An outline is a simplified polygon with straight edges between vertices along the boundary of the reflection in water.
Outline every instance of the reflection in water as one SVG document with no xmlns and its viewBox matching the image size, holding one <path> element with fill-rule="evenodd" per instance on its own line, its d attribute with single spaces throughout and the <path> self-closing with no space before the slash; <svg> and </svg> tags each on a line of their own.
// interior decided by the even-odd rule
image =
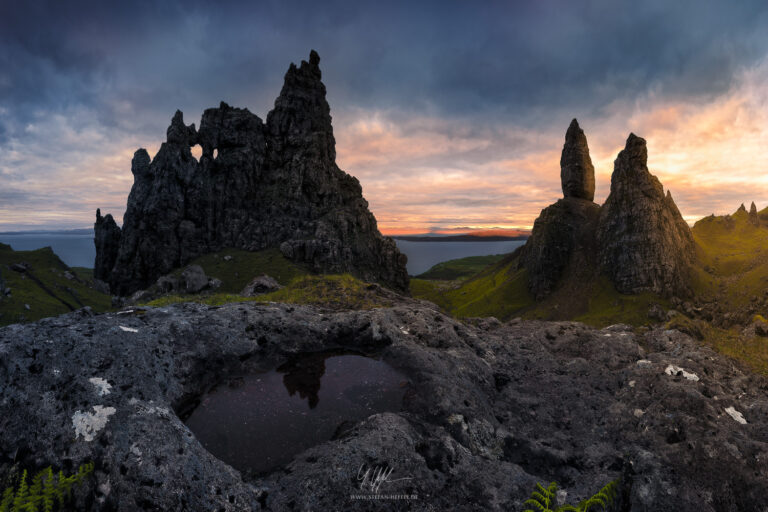
<svg viewBox="0 0 768 512">
<path fill-rule="evenodd" d="M 317 405 L 319 400 L 318 394 L 321 386 L 321 380 L 325 372 L 325 361 L 328 356 L 327 354 L 318 353 L 308 355 L 299 359 L 285 364 L 278 368 L 277 371 L 285 374 L 283 378 L 283 382 L 291 397 L 297 392 L 302 399 L 307 398 L 310 409 L 314 409 Z"/>
<path fill-rule="evenodd" d="M 338 426 L 345 421 L 359 421 L 375 413 L 400 410 L 407 378 L 382 361 L 356 355 L 338 355 L 318 353 L 303 356 L 283 365 L 275 371 L 236 378 L 237 386 L 220 386 L 201 398 L 201 403 L 192 413 L 186 423 L 206 449 L 238 470 L 249 473 L 264 473 L 289 462 L 297 454 L 332 437 Z"/>
</svg>

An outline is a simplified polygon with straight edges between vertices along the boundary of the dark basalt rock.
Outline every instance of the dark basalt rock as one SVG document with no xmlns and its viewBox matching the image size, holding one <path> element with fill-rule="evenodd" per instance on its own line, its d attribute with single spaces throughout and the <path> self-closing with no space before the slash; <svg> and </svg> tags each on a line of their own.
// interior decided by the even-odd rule
<svg viewBox="0 0 768 512">
<path fill-rule="evenodd" d="M 588 266 L 594 252 L 596 223 L 599 215 L 600 206 L 592 202 L 594 195 L 594 171 L 589 154 L 586 136 L 574 118 L 567 131 L 566 139 L 561 158 L 561 180 L 564 198 L 544 209 L 536 220 L 530 237 L 521 251 L 520 263 L 528 270 L 529 279 L 528 287 L 537 300 L 541 300 L 554 290 L 567 267 L 572 263 Z"/>
<path fill-rule="evenodd" d="M 691 231 L 683 219 L 669 192 L 665 195 L 660 181 L 648 171 L 646 141 L 630 133 L 625 149 L 620 152 L 616 160 L 611 182 L 611 192 L 601 209 L 597 235 L 602 271 L 611 278 L 617 290 L 622 293 L 634 293 L 649 291 L 665 295 L 688 296 L 690 292 L 687 282 L 694 255 L 694 243 Z"/>
<path fill-rule="evenodd" d="M 562 151 L 560 164 L 561 168 L 561 181 L 564 198 L 572 197 L 586 200 L 590 202 L 594 200 L 595 186 L 594 168 L 589 153 L 586 136 L 575 118 L 573 119 L 566 133 L 565 143 Z"/>
<path fill-rule="evenodd" d="M 593 202 L 572 197 L 566 197 L 544 209 L 536 220 L 530 237 L 521 253 L 521 263 L 529 272 L 529 289 L 538 301 L 550 294 L 556 287 L 568 265 L 573 261 L 576 253 L 589 260 L 595 244 L 595 233 L 600 207 Z"/>
<path fill-rule="evenodd" d="M 204 112 L 199 129 L 184 124 L 182 112 L 177 111 L 167 132 L 167 139 L 151 162 L 145 149 L 137 150 L 133 160 L 134 185 L 129 196 L 118 254 L 110 267 L 110 253 L 97 249 L 96 268 L 105 269 L 113 294 L 126 295 L 154 283 L 158 277 L 200 255 L 230 247 L 254 250 L 278 246 L 285 256 L 320 273 L 350 273 L 368 281 L 379 282 L 399 291 L 407 291 L 406 257 L 399 253 L 392 239 L 382 236 L 364 198 L 358 180 L 339 169 L 335 162 L 335 145 L 329 108 L 319 66 L 319 57 L 315 51 L 298 67 L 292 64 L 285 76 L 284 86 L 265 123 L 246 109 L 233 108 L 225 103 Z M 203 152 L 199 162 L 191 155 L 190 146 L 200 143 Z M 97 239 L 106 236 L 97 221 Z"/>
<path fill-rule="evenodd" d="M 617 157 L 611 183 L 611 193 L 602 207 L 579 196 L 594 197 L 594 171 L 590 160 L 586 137 L 574 118 L 568 130 L 561 160 L 561 178 L 565 198 L 544 209 L 535 222 L 532 233 L 520 254 L 520 265 L 528 269 L 529 289 L 539 301 L 557 289 L 567 269 L 573 269 L 583 279 L 591 279 L 601 273 L 609 277 L 618 291 L 626 293 L 649 291 L 668 296 L 686 296 L 690 293 L 687 282 L 694 254 L 694 243 L 691 231 L 683 219 L 669 192 L 665 195 L 661 183 L 647 169 L 647 150 L 645 140 L 632 134 L 628 138 L 626 147 Z"/>
<path fill-rule="evenodd" d="M 94 240 L 97 256 L 94 268 L 94 278 L 103 281 L 107 280 L 114 265 L 120 248 L 121 232 L 110 213 L 102 218 L 100 209 L 97 209 L 96 216 L 96 221 L 94 227 L 95 236 Z"/>
<path fill-rule="evenodd" d="M 557 481 L 572 503 L 586 498 L 609 481 L 622 477 L 620 510 L 761 512 L 768 485 L 766 432 L 768 428 L 767 380 L 675 330 L 655 329 L 641 336 L 621 325 L 598 330 L 571 322 L 478 322 L 478 326 L 465 325 L 413 300 L 394 308 L 323 314 L 318 309 L 293 305 L 240 303 L 215 308 L 192 303 L 92 316 L 84 311 L 0 330 L 0 479 L 14 466 L 35 470 L 51 465 L 67 470 L 87 461 L 95 462 L 94 476 L 77 492 L 76 510 L 274 510 L 418 510 L 495 511 L 522 510 L 536 482 Z M 335 439 L 308 448 L 283 468 L 256 477 L 241 474 L 207 452 L 180 418 L 210 386 L 253 371 L 276 368 L 300 353 L 343 350 L 376 355 L 407 376 L 401 412 L 375 414 L 357 423 L 339 425 Z M 357 477 L 361 468 L 392 468 L 390 478 L 379 488 L 380 494 L 417 495 L 417 500 L 352 500 L 351 495 L 371 493 Z"/>
</svg>

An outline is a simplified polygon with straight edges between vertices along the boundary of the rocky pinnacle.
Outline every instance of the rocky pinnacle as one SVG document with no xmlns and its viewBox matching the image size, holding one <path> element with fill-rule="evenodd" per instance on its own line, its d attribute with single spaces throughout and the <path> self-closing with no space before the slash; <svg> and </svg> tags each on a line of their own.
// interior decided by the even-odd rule
<svg viewBox="0 0 768 512">
<path fill-rule="evenodd" d="M 284 84 L 266 123 L 246 109 L 232 107 L 224 103 L 204 111 L 199 129 L 185 123 L 181 110 L 174 114 L 164 142 L 152 160 L 143 148 L 135 153 L 131 168 L 134 180 L 125 211 L 123 230 L 96 219 L 96 266 L 102 279 L 109 282 L 113 294 L 127 295 L 153 284 L 159 277 L 201 255 L 229 247 L 255 251 L 277 246 L 286 257 L 318 273 L 350 273 L 367 281 L 378 282 L 403 292 L 409 288 L 405 260 L 392 239 L 381 236 L 357 179 L 338 169 L 330 111 L 319 66 L 320 58 L 313 50 L 308 61 L 290 65 L 284 79 Z M 199 162 L 192 154 L 190 148 L 198 144 L 203 148 Z"/>
<path fill-rule="evenodd" d="M 749 223 L 755 226 L 759 226 L 759 217 L 756 206 L 754 202 L 752 202 L 750 208 L 748 216 Z"/>
<path fill-rule="evenodd" d="M 586 137 L 577 120 L 573 119 L 566 133 L 565 142 L 562 152 L 560 164 L 561 168 L 561 180 L 564 197 L 572 197 L 594 201 L 595 183 L 594 168 L 590 156 Z"/>
<path fill-rule="evenodd" d="M 625 146 L 615 161 L 610 194 L 601 209 L 597 235 L 602 271 L 610 277 L 619 292 L 626 293 L 649 291 L 666 295 L 686 296 L 689 292 L 687 282 L 688 272 L 694 256 L 694 242 L 690 229 L 683 219 L 669 192 L 665 196 L 662 184 L 647 169 L 647 147 L 644 139 L 630 133 Z"/>
</svg>

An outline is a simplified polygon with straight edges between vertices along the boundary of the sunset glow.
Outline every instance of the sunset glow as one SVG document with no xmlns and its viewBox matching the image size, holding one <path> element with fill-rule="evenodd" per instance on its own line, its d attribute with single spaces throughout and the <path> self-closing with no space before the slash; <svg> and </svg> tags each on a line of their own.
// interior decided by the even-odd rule
<svg viewBox="0 0 768 512">
<path fill-rule="evenodd" d="M 671 6 L 662 23 L 653 7 L 631 14 L 602 5 L 602 9 L 579 9 L 565 5 L 556 13 L 535 7 L 515 11 L 515 17 L 462 5 L 446 6 L 439 23 L 433 26 L 431 9 L 353 12 L 344 30 L 328 32 L 293 22 L 280 34 L 268 31 L 270 17 L 290 16 L 278 8 L 268 13 L 232 8 L 206 14 L 169 4 L 166 10 L 154 13 L 137 33 L 119 30 L 128 14 L 117 8 L 108 20 L 83 20 L 84 29 L 53 36 L 57 28 L 55 11 L 25 29 L 25 17 L 3 19 L 0 33 L 5 40 L 0 90 L 0 230 L 88 227 L 93 224 L 96 207 L 121 221 L 132 182 L 131 157 L 139 146 L 156 154 L 175 109 L 184 110 L 186 122 L 198 125 L 202 111 L 223 99 L 235 106 L 246 107 L 264 119 L 281 87 L 281 72 L 317 47 L 332 113 L 339 167 L 358 178 L 382 232 L 390 234 L 531 228 L 541 209 L 560 198 L 559 159 L 566 128 L 574 116 L 585 131 L 596 171 L 596 203 L 607 198 L 614 159 L 631 131 L 648 140 L 650 169 L 672 193 L 686 221 L 734 211 L 742 203 L 768 207 L 768 42 L 764 36 L 763 11 L 730 8 L 716 14 Z M 404 20 L 430 20 L 427 32 L 401 29 Z M 39 45 L 55 48 L 68 57 L 54 61 Z M 574 26 L 593 26 L 593 35 L 586 39 Z M 677 31 L 675 23 L 700 27 L 697 31 Z M 510 35 L 525 31 L 525 45 Z M 224 60 L 223 48 L 239 50 Z"/>
</svg>

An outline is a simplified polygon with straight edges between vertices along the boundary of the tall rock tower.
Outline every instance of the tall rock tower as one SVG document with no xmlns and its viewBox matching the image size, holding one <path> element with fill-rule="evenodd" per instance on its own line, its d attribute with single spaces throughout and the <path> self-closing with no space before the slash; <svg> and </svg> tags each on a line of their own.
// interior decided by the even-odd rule
<svg viewBox="0 0 768 512">
<path fill-rule="evenodd" d="M 646 140 L 630 133 L 624 148 L 615 161 L 610 194 L 601 210 L 597 234 L 602 272 L 609 276 L 618 291 L 624 293 L 633 293 L 648 291 L 664 295 L 687 296 L 690 292 L 688 285 L 689 270 L 694 258 L 695 246 L 691 230 L 683 219 L 669 191 L 664 195 L 662 183 L 648 171 Z"/>
<path fill-rule="evenodd" d="M 594 168 L 592 164 L 586 138 L 576 119 L 573 119 L 567 131 L 561 157 L 561 183 L 564 197 L 543 210 L 535 222 L 531 236 L 521 252 L 521 264 L 528 270 L 529 290 L 538 299 L 542 299 L 553 291 L 568 266 L 587 266 L 593 252 L 587 249 L 594 246 L 594 235 L 600 207 L 593 202 L 595 187 Z"/>
</svg>

